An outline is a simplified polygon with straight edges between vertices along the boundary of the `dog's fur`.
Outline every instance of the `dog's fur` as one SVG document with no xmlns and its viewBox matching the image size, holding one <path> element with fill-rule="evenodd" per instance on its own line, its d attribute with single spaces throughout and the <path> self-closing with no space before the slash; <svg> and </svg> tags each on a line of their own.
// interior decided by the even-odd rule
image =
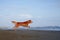
<svg viewBox="0 0 60 40">
<path fill-rule="evenodd" d="M 30 20 L 26 20 L 28 21 L 20 22 L 13 21 L 11 22 L 15 24 L 14 30 L 17 30 L 15 29 L 21 26 L 30 28 L 29 24 L 33 22 Z"/>
</svg>

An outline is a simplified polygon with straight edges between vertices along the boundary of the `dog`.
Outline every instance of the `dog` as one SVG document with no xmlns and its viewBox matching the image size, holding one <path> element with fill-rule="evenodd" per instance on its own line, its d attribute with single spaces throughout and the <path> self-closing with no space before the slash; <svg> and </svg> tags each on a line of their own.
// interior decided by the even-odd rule
<svg viewBox="0 0 60 40">
<path fill-rule="evenodd" d="M 19 27 L 23 26 L 24 27 L 30 28 L 29 24 L 33 23 L 32 22 L 32 20 L 26 20 L 28 21 L 20 22 L 12 21 L 13 24 L 15 24 L 14 29 L 15 30 Z"/>
</svg>

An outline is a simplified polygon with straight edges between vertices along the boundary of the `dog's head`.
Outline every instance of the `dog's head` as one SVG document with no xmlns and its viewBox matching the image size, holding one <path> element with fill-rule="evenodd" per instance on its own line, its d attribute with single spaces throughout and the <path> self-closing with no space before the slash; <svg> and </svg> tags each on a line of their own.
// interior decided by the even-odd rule
<svg viewBox="0 0 60 40">
<path fill-rule="evenodd" d="M 32 23 L 32 20 L 28 20 L 25 22 Z"/>
</svg>

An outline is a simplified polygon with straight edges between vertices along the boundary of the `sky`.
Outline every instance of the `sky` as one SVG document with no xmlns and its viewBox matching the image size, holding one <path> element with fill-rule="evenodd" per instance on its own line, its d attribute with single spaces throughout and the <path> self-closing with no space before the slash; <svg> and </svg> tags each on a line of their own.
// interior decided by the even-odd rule
<svg viewBox="0 0 60 40">
<path fill-rule="evenodd" d="M 50 26 L 60 26 L 60 0 L 0 0 L 0 27 L 13 27 L 14 23 L 13 25 L 11 21 L 15 20 L 16 21 L 23 21 L 31 19 L 33 22 L 30 26 L 33 27 L 37 27 Z"/>
</svg>

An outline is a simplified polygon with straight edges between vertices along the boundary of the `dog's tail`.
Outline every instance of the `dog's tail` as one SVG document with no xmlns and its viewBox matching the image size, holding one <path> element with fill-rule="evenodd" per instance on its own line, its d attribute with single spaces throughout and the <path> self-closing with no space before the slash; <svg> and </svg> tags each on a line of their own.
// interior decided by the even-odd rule
<svg viewBox="0 0 60 40">
<path fill-rule="evenodd" d="M 14 22 L 14 24 L 18 22 L 14 21 L 12 21 L 13 24 Z"/>
</svg>

